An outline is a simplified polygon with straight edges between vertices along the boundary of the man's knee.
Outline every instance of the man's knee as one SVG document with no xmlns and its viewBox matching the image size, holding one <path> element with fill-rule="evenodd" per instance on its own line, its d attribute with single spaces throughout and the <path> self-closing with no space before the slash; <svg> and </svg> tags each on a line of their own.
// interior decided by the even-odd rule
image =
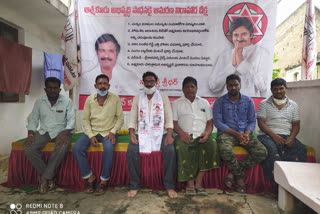
<svg viewBox="0 0 320 214">
<path fill-rule="evenodd" d="M 103 142 L 103 147 L 104 151 L 108 151 L 113 152 L 114 148 L 114 145 L 110 142 L 105 142 L 104 144 Z"/>
<path fill-rule="evenodd" d="M 130 142 L 127 149 L 126 155 L 127 159 L 134 158 L 134 157 L 139 156 L 139 145 L 137 144 L 133 144 Z"/>
<path fill-rule="evenodd" d="M 58 151 L 63 153 L 67 152 L 70 146 L 71 142 L 67 142 L 66 144 L 57 145 L 57 143 L 55 146 L 55 150 L 59 150 Z"/>
<path fill-rule="evenodd" d="M 162 150 L 164 154 L 169 155 L 175 155 L 176 153 L 174 144 L 169 144 L 165 146 L 163 146 Z"/>
<path fill-rule="evenodd" d="M 268 151 L 265 146 L 262 145 L 262 143 L 258 142 L 258 144 L 256 148 L 254 153 L 251 155 L 253 155 L 255 160 L 258 162 L 260 162 L 264 160 L 268 157 Z"/>
<path fill-rule="evenodd" d="M 73 153 L 77 153 L 81 152 L 80 147 L 78 142 L 77 142 L 73 145 L 72 150 Z"/>
<path fill-rule="evenodd" d="M 27 147 L 24 146 L 24 152 L 27 157 L 29 157 L 33 155 L 33 150 L 31 146 Z"/>
<path fill-rule="evenodd" d="M 220 152 L 221 156 L 225 156 L 231 154 L 229 153 L 233 153 L 233 146 L 231 142 L 230 142 L 226 139 L 220 136 L 218 137 L 217 138 L 217 142 L 219 150 L 219 154 Z"/>
</svg>

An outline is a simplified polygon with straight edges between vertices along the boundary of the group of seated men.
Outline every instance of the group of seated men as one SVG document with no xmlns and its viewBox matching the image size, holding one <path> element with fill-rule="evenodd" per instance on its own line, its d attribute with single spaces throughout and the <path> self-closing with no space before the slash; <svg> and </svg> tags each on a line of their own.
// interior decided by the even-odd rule
<svg viewBox="0 0 320 214">
<path fill-rule="evenodd" d="M 297 104 L 286 96 L 286 81 L 280 78 L 275 79 L 271 83 L 272 96 L 260 103 L 257 113 L 258 123 L 262 134 L 257 137 L 252 135 L 256 125 L 256 118 L 254 102 L 250 97 L 240 93 L 241 85 L 241 78 L 233 73 L 226 78 L 226 85 L 228 93 L 218 98 L 215 102 L 212 110 L 207 100 L 197 96 L 197 80 L 189 76 L 184 79 L 182 85 L 183 95 L 171 104 L 167 95 L 160 92 L 156 87 L 158 78 L 155 73 L 148 71 L 142 77 L 144 87 L 142 92 L 134 97 L 128 124 L 130 139 L 126 155 L 129 174 L 130 191 L 127 196 L 135 198 L 140 187 L 140 170 L 139 161 L 140 153 L 149 153 L 162 150 L 164 157 L 164 168 L 165 172 L 163 183 L 170 198 L 176 198 L 175 183 L 176 165 L 178 170 L 177 178 L 178 182 L 187 182 L 186 195 L 207 195 L 203 185 L 203 177 L 206 171 L 220 167 L 220 158 L 224 161 L 229 171 L 223 182 L 228 189 L 235 185 L 238 192 L 246 193 L 245 178 L 245 169 L 255 165 L 261 161 L 266 178 L 273 180 L 273 170 L 274 162 L 278 160 L 291 161 L 306 161 L 306 147 L 296 139 L 300 127 L 299 110 Z M 100 195 L 104 193 L 111 175 L 114 145 L 117 141 L 117 134 L 123 123 L 124 118 L 120 100 L 118 96 L 108 91 L 110 86 L 109 79 L 106 75 L 102 74 L 96 77 L 95 86 L 97 93 L 90 95 L 86 100 L 83 113 L 83 123 L 84 133 L 76 142 L 72 150 L 83 178 L 87 184 L 84 192 Z M 55 187 L 54 175 L 57 168 L 63 160 L 71 141 L 71 133 L 75 123 L 75 118 L 71 100 L 60 94 L 60 81 L 53 77 L 45 79 L 45 89 L 46 95 L 39 98 L 35 103 L 27 125 L 28 136 L 24 144 L 24 151 L 33 166 L 39 174 L 39 193 L 44 193 Z M 99 180 L 93 172 L 87 158 L 86 151 L 89 146 L 97 146 L 100 141 L 103 146 L 101 174 Z M 55 149 L 47 163 L 42 159 L 41 150 L 48 142 L 56 142 Z M 248 156 L 238 161 L 233 151 L 233 146 L 243 146 L 248 152 Z M 217 139 L 212 138 L 214 124 L 217 129 Z M 40 121 L 40 131 L 36 130 Z M 176 133 L 175 138 L 172 131 Z"/>
</svg>

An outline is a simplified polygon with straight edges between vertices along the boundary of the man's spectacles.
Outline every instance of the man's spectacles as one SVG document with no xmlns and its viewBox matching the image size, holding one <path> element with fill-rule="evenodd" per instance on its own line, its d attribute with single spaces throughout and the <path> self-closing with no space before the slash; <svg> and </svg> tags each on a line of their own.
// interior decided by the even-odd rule
<svg viewBox="0 0 320 214">
<path fill-rule="evenodd" d="M 150 84 L 148 83 L 153 84 L 157 82 L 154 80 L 146 80 L 142 81 L 146 84 Z"/>
</svg>

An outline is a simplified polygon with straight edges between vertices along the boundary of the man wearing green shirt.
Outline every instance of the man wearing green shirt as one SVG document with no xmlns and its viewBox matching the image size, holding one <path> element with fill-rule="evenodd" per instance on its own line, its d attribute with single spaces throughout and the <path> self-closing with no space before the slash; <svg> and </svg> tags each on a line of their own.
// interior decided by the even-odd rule
<svg viewBox="0 0 320 214">
<path fill-rule="evenodd" d="M 78 164 L 83 179 L 87 179 L 87 186 L 85 190 L 86 193 L 94 193 L 94 186 L 97 179 L 95 175 L 93 174 L 85 152 L 90 145 L 98 146 L 98 142 L 102 142 L 103 146 L 102 161 L 102 171 L 100 177 L 101 182 L 97 187 L 94 194 L 103 194 L 107 185 L 107 181 L 109 180 L 112 166 L 114 145 L 116 142 L 116 134 L 120 129 L 123 123 L 124 119 L 121 103 L 118 96 L 108 91 L 110 87 L 108 75 L 103 74 L 96 76 L 95 86 L 97 93 L 90 95 L 86 100 L 83 113 L 83 123 L 84 133 L 77 141 L 73 148 L 73 153 Z"/>
<path fill-rule="evenodd" d="M 71 140 L 71 132 L 74 127 L 75 119 L 72 101 L 68 98 L 59 94 L 61 90 L 60 87 L 61 83 L 60 80 L 54 77 L 50 77 L 45 80 L 45 89 L 46 95 L 39 98 L 35 103 L 31 114 L 30 114 L 27 127 L 28 131 L 28 136 L 24 144 L 24 152 L 31 163 L 40 175 L 39 184 L 39 189 L 40 193 L 44 193 L 48 191 L 48 189 L 54 188 L 54 182 L 53 178 L 55 174 L 55 171 L 62 161 L 69 147 Z M 50 158 L 47 164 L 42 158 L 41 149 L 49 142 L 56 142 L 56 147 Z M 38 132 L 37 129 L 40 121 L 40 129 Z M 47 187 L 49 182 L 49 188 Z"/>
</svg>

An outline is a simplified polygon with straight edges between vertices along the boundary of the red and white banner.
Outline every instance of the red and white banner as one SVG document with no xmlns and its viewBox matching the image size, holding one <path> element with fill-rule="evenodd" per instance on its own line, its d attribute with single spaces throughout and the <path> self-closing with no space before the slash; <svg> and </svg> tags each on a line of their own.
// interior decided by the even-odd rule
<svg viewBox="0 0 320 214">
<path fill-rule="evenodd" d="M 81 75 L 81 64 L 79 56 L 80 52 L 79 46 L 80 40 L 79 24 L 78 19 L 77 0 L 71 0 L 67 22 L 64 28 L 64 31 L 61 36 L 61 39 L 65 47 L 64 64 L 64 90 L 67 91 L 78 85 L 80 80 L 79 78 Z"/>
<path fill-rule="evenodd" d="M 131 100 L 126 98 L 137 95 L 142 88 L 142 74 L 147 71 L 152 71 L 158 75 L 158 88 L 172 97 L 178 97 L 182 95 L 182 82 L 185 77 L 192 76 L 198 80 L 198 96 L 212 98 L 220 96 L 226 92 L 225 83 L 226 76 L 235 72 L 241 77 L 242 93 L 255 98 L 261 98 L 269 96 L 270 83 L 272 78 L 273 56 L 275 37 L 277 0 L 250 0 L 246 1 L 232 0 L 189 1 L 183 0 L 169 0 L 165 1 L 143 0 L 139 1 L 127 0 L 82 0 L 77 3 L 79 19 L 81 59 L 81 66 L 82 74 L 80 78 L 79 93 L 79 109 L 81 109 L 81 103 L 89 95 L 96 92 L 94 85 L 96 76 L 102 73 L 108 74 L 110 81 L 110 91 L 123 97 L 125 107 Z M 238 29 L 242 30 L 243 26 L 238 26 L 232 33 L 229 26 L 241 17 L 246 17 L 250 24 L 252 31 L 244 36 L 243 32 L 234 33 Z M 115 53 L 107 53 L 109 43 L 100 41 L 109 41 L 111 34 L 113 44 L 118 43 Z M 236 42 L 241 49 L 239 56 L 235 57 Z M 233 61 L 233 58 L 240 58 L 238 62 Z"/>
<path fill-rule="evenodd" d="M 312 80 L 312 75 L 314 68 L 315 70 L 317 56 L 316 37 L 315 13 L 315 9 L 314 5 L 313 0 L 307 0 L 306 3 L 306 12 L 305 19 L 304 32 L 303 43 L 302 58 L 302 62 L 301 79 L 304 80 Z"/>
</svg>

